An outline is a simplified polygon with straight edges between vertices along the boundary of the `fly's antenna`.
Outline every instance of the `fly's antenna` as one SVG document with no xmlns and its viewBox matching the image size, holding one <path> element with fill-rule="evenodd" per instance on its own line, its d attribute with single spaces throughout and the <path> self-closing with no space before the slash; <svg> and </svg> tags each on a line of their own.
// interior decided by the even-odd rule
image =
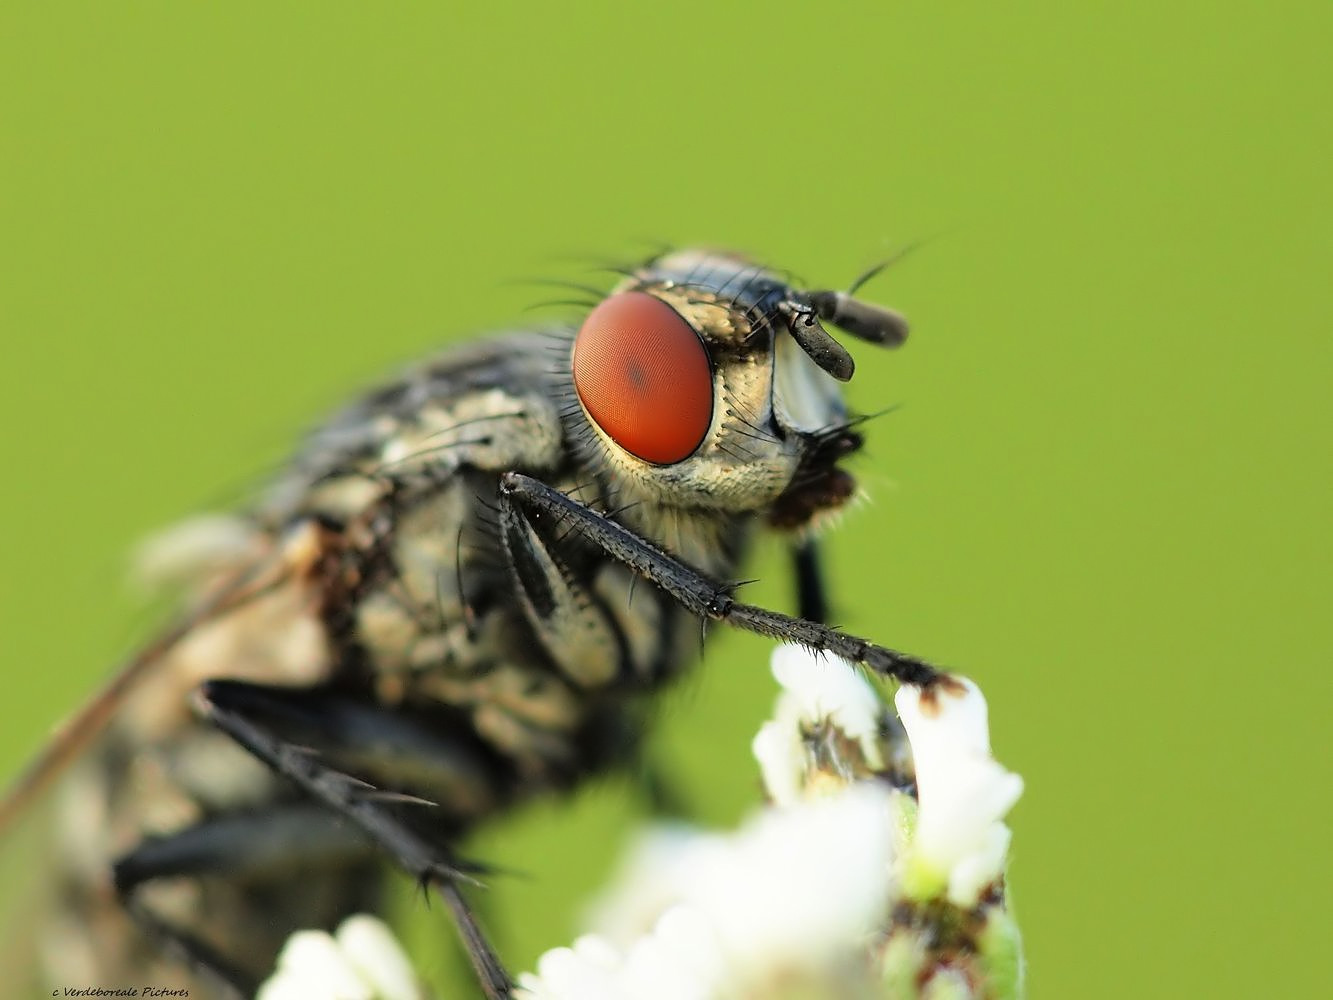
<svg viewBox="0 0 1333 1000">
<path fill-rule="evenodd" d="M 906 340 L 909 330 L 908 322 L 900 313 L 886 307 L 853 298 L 850 293 L 831 290 L 819 290 L 808 293 L 809 301 L 820 319 L 830 323 L 847 333 L 861 340 L 887 347 L 898 347 Z"/>
<path fill-rule="evenodd" d="M 888 347 L 897 347 L 905 343 L 909 330 L 909 325 L 904 317 L 894 310 L 854 298 L 860 288 L 887 268 L 920 246 L 917 242 L 906 247 L 893 256 L 869 268 L 855 279 L 846 291 L 818 290 L 807 293 L 809 301 L 821 320 L 828 322 L 858 339 Z"/>
</svg>

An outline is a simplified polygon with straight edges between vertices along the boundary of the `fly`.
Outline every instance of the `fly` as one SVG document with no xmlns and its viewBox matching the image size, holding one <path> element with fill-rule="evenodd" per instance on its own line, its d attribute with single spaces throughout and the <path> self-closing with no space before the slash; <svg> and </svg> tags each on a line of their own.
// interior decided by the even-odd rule
<svg viewBox="0 0 1333 1000">
<path fill-rule="evenodd" d="M 899 314 L 834 290 L 804 290 L 738 257 L 704 250 L 667 253 L 633 269 L 573 327 L 517 332 L 463 346 L 419 365 L 323 424 L 246 513 L 184 530 L 166 548 L 190 603 L 179 624 L 144 651 L 78 716 L 0 806 L 0 828 L 53 772 L 96 740 L 74 767 L 60 893 L 66 912 L 47 934 L 64 979 L 182 982 L 176 960 L 251 994 L 290 932 L 380 907 L 383 855 L 447 901 L 486 997 L 508 997 L 512 982 L 463 896 L 474 870 L 452 848 L 469 829 L 517 802 L 633 760 L 651 699 L 696 658 L 700 622 L 715 621 L 836 654 L 896 680 L 928 685 L 946 679 L 926 662 L 829 628 L 812 529 L 855 492 L 843 462 L 863 441 L 838 385 L 853 377 L 852 355 L 824 329 L 825 322 L 860 340 L 895 347 L 907 334 Z M 797 618 L 740 602 L 732 582 L 757 531 L 789 535 L 799 596 Z"/>
</svg>

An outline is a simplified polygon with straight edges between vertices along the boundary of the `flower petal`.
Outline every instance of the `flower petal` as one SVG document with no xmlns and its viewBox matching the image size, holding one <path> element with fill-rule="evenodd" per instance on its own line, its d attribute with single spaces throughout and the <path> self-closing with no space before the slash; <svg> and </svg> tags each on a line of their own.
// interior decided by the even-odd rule
<svg viewBox="0 0 1333 1000">
<path fill-rule="evenodd" d="M 928 896 L 944 888 L 951 902 L 963 907 L 975 905 L 983 889 L 1001 876 L 1010 833 L 1001 820 L 1022 793 L 1023 781 L 990 757 L 986 701 L 975 684 L 965 678 L 958 678 L 962 692 L 937 687 L 926 693 L 912 685 L 900 687 L 895 700 L 911 744 L 917 778 L 919 810 L 910 867 L 916 869 L 911 890 L 915 896 Z"/>
</svg>

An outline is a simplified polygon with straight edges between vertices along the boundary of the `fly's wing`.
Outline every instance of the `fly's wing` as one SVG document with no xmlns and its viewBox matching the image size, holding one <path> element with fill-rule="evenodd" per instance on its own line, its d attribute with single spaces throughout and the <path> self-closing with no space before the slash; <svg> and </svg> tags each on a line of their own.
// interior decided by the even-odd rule
<svg viewBox="0 0 1333 1000">
<path fill-rule="evenodd" d="M 280 553 L 271 554 L 233 572 L 192 611 L 117 670 L 105 685 L 71 716 L 58 725 L 49 744 L 29 763 L 0 801 L 0 834 L 4 833 L 45 787 L 100 735 L 124 702 L 176 648 L 214 621 L 276 591 L 301 574 L 299 543 Z"/>
</svg>

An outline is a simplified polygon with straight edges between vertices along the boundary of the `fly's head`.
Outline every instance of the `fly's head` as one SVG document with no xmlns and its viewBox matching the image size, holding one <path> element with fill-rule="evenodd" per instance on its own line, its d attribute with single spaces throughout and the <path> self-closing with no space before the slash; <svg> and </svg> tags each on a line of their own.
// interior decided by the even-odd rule
<svg viewBox="0 0 1333 1000">
<path fill-rule="evenodd" d="M 796 530 L 849 500 L 855 483 L 838 462 L 859 448 L 862 440 L 849 421 L 839 386 L 854 373 L 851 356 L 822 326 L 825 321 L 860 339 L 894 347 L 906 337 L 906 324 L 895 312 L 855 300 L 847 293 L 796 288 L 768 270 L 727 254 L 686 250 L 660 257 L 637 269 L 589 314 L 573 338 L 569 373 L 577 403 L 567 414 L 586 465 L 606 472 L 647 502 L 685 510 L 765 513 L 773 526 Z"/>
</svg>

